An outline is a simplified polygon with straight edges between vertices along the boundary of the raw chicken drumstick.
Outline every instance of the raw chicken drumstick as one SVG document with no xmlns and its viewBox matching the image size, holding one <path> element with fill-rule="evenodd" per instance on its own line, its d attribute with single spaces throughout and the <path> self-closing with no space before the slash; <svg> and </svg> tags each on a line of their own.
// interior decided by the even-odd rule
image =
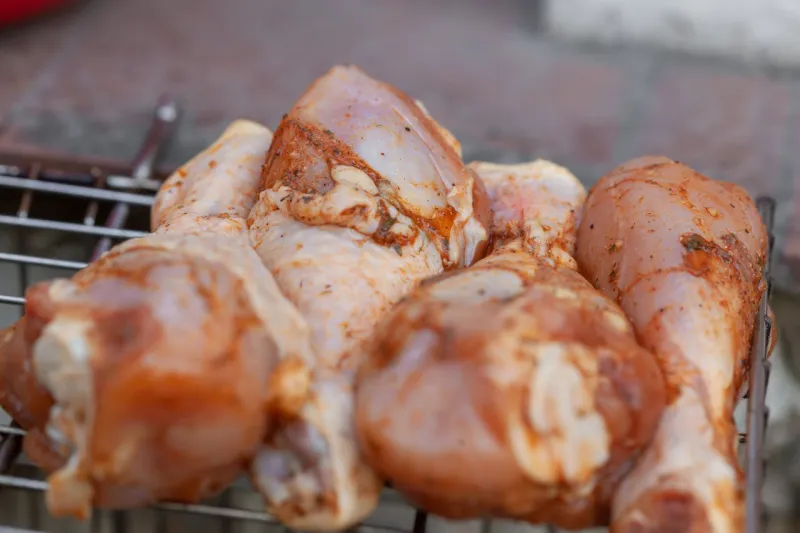
<svg viewBox="0 0 800 533">
<path fill-rule="evenodd" d="M 743 189 L 733 184 L 708 179 L 684 165 L 662 157 L 647 157 L 628 162 L 601 179 L 590 192 L 578 234 L 576 256 L 582 272 L 597 288 L 618 301 L 632 321 L 639 340 L 656 354 L 666 378 L 668 403 L 653 441 L 617 492 L 613 506 L 612 529 L 615 533 L 684 532 L 701 533 L 740 533 L 743 528 L 743 497 L 740 468 L 735 449 L 736 432 L 732 415 L 735 402 L 748 373 L 749 347 L 757 309 L 765 284 L 762 274 L 767 250 L 767 234 L 753 202 Z"/>
<path fill-rule="evenodd" d="M 296 305 L 311 327 L 313 358 L 306 362 L 311 384 L 308 396 L 301 398 L 290 379 L 285 384 L 289 400 L 277 403 L 271 415 L 278 420 L 251 466 L 253 482 L 265 497 L 268 510 L 289 527 L 306 530 L 341 530 L 361 520 L 374 509 L 382 484 L 360 457 L 353 429 L 353 374 L 361 359 L 361 343 L 371 334 L 378 319 L 423 278 L 441 273 L 444 268 L 467 265 L 484 252 L 491 214 L 480 182 L 461 162 L 455 139 L 428 116 L 424 108 L 391 86 L 372 79 L 355 67 L 336 67 L 313 84 L 280 123 L 263 170 L 263 191 L 249 218 L 251 241 L 284 293 Z"/>
<path fill-rule="evenodd" d="M 620 309 L 576 273 L 573 252 L 577 220 L 586 192 L 568 170 L 543 160 L 524 165 L 510 166 L 481 163 L 473 165 L 488 188 L 494 213 L 493 253 L 470 268 L 444 274 L 426 281 L 403 301 L 379 324 L 368 358 L 359 372 L 356 406 L 357 433 L 368 462 L 398 490 L 422 508 L 449 518 L 497 516 L 577 528 L 607 522 L 610 494 L 638 451 L 652 436 L 663 402 L 663 380 L 653 356 L 638 345 L 631 326 Z"/>
<path fill-rule="evenodd" d="M 264 127 L 241 120 L 231 125 L 217 142 L 170 177 L 159 194 L 153 217 L 158 226 L 156 233 L 120 244 L 71 278 L 38 283 L 28 290 L 24 317 L 0 338 L 0 403 L 28 432 L 24 447 L 32 460 L 50 472 L 46 504 L 53 514 L 87 517 L 93 505 L 117 508 L 137 506 L 160 500 L 192 502 L 220 491 L 238 475 L 264 436 L 269 374 L 280 360 L 304 355 L 309 348 L 307 324 L 282 294 L 250 244 L 244 219 L 256 198 L 263 158 L 273 135 Z"/>
</svg>

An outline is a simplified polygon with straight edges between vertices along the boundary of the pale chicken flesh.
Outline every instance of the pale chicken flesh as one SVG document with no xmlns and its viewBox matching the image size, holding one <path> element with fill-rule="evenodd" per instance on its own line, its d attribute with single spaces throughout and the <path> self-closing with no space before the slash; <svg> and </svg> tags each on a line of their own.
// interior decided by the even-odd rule
<svg viewBox="0 0 800 533">
<path fill-rule="evenodd" d="M 92 506 L 119 508 L 134 507 L 160 500 L 193 502 L 221 491 L 239 474 L 266 432 L 270 374 L 282 361 L 307 357 L 310 336 L 306 323 L 282 293 L 250 245 L 245 220 L 256 198 L 264 155 L 273 139 L 269 129 L 243 120 L 232 124 L 217 142 L 171 176 L 159 194 L 153 214 L 155 233 L 117 246 L 71 278 L 38 283 L 28 290 L 24 317 L 4 333 L 0 347 L 0 403 L 28 432 L 24 446 L 31 459 L 48 471 L 47 505 L 52 514 L 88 517 Z"/>
<path fill-rule="evenodd" d="M 582 273 L 599 289 L 618 302 L 632 321 L 641 343 L 656 354 L 666 378 L 668 404 L 653 440 L 634 469 L 618 489 L 613 506 L 612 531 L 616 533 L 689 531 L 699 533 L 741 533 L 744 510 L 740 468 L 735 448 L 736 433 L 732 412 L 748 373 L 748 354 L 757 308 L 766 284 L 762 275 L 767 249 L 767 234 L 753 201 L 742 188 L 726 182 L 710 180 L 684 165 L 662 157 L 645 157 L 626 163 L 602 178 L 590 192 L 579 231 L 576 256 Z"/>
<path fill-rule="evenodd" d="M 653 356 L 637 344 L 632 327 L 620 309 L 597 291 L 575 271 L 574 250 L 576 226 L 586 192 L 568 170 L 543 160 L 524 165 L 473 164 L 490 194 L 494 216 L 492 253 L 473 266 L 428 279 L 408 296 L 379 324 L 357 378 L 356 433 L 369 464 L 412 502 L 429 511 L 449 518 L 502 517 L 574 528 L 607 522 L 612 491 L 654 430 L 664 399 L 663 380 Z"/>
<path fill-rule="evenodd" d="M 359 521 L 375 508 L 382 483 L 360 456 L 353 432 L 353 373 L 362 358 L 362 343 L 371 334 L 378 319 L 421 280 L 451 267 L 468 265 L 485 251 L 490 210 L 479 180 L 461 163 L 456 140 L 428 116 L 423 107 L 392 87 L 371 78 L 355 67 L 336 67 L 313 84 L 281 122 L 263 168 L 263 190 L 249 217 L 251 242 L 285 294 L 295 304 L 311 328 L 313 355 L 306 363 L 312 375 L 310 393 L 301 401 L 288 401 L 271 414 L 277 421 L 251 465 L 252 482 L 264 494 L 268 511 L 291 528 L 338 531 Z"/>
</svg>

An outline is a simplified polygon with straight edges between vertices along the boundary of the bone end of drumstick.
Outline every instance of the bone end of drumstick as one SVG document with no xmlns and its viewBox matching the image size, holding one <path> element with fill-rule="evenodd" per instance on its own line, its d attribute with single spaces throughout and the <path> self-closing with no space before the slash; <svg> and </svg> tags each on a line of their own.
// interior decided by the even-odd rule
<svg viewBox="0 0 800 533">
<path fill-rule="evenodd" d="M 198 159 L 209 153 L 215 151 L 224 143 L 236 137 L 251 135 L 272 135 L 272 131 L 265 126 L 257 122 L 247 119 L 236 119 L 227 126 L 216 140 L 210 143 L 208 147 L 198 153 L 188 161 L 182 165 L 168 178 L 167 183 L 171 180 L 179 179 L 177 178 L 186 173 L 188 168 Z"/>
<path fill-rule="evenodd" d="M 271 133 L 271 130 L 265 126 L 257 122 L 247 119 L 238 119 L 233 121 L 228 125 L 220 136 L 217 142 L 223 141 L 235 136 L 253 134 L 258 134 L 267 132 Z"/>
</svg>

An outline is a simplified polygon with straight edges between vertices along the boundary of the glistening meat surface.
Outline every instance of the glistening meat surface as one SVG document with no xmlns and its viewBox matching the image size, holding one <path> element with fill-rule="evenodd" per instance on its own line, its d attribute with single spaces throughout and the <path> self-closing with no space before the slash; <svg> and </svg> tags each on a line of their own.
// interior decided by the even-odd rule
<svg viewBox="0 0 800 533">
<path fill-rule="evenodd" d="M 244 217 L 253 205 L 260 182 L 260 167 L 273 135 L 264 127 L 242 120 L 231 125 L 217 142 L 173 174 L 159 194 L 153 215 L 156 233 L 120 244 L 71 278 L 38 283 L 28 290 L 24 317 L 4 333 L 0 346 L 0 403 L 27 431 L 25 451 L 39 465 L 51 472 L 46 502 L 51 513 L 88 517 L 92 505 L 117 508 L 140 506 L 160 500 L 193 502 L 219 492 L 239 473 L 265 433 L 270 374 L 280 361 L 304 357 L 310 346 L 307 324 L 283 295 L 249 243 Z"/>
<path fill-rule="evenodd" d="M 356 417 L 358 436 L 369 463 L 398 490 L 425 509 L 452 518 L 498 516 L 571 528 L 607 522 L 610 494 L 632 458 L 651 436 L 663 401 L 663 380 L 652 356 L 637 344 L 631 326 L 620 309 L 574 271 L 575 262 L 571 255 L 585 190 L 568 170 L 543 160 L 514 166 L 479 163 L 472 166 L 486 182 L 494 216 L 492 253 L 474 266 L 429 279 L 402 301 L 379 325 L 358 378 Z"/>
<path fill-rule="evenodd" d="M 694 533 L 738 533 L 742 531 L 744 510 L 740 468 L 735 449 L 736 431 L 731 413 L 748 372 L 748 354 L 756 310 L 765 286 L 762 274 L 767 248 L 767 234 L 753 202 L 742 187 L 706 178 L 686 166 L 662 157 L 646 157 L 624 164 L 601 179 L 590 192 L 578 234 L 576 257 L 582 273 L 599 289 L 618 302 L 631 319 L 641 342 L 656 354 L 666 378 L 668 403 L 653 442 L 615 496 L 612 530 L 616 533 L 690 531 Z"/>
<path fill-rule="evenodd" d="M 354 67 L 336 67 L 313 84 L 280 123 L 263 170 L 263 189 L 248 219 L 252 244 L 275 278 L 284 294 L 295 304 L 311 328 L 313 355 L 306 363 L 312 378 L 308 396 L 298 401 L 286 401 L 270 414 L 276 421 L 250 468 L 254 484 L 265 496 L 268 510 L 288 526 L 300 529 L 339 530 L 358 522 L 375 508 L 382 483 L 361 457 L 353 432 L 353 375 L 362 358 L 362 343 L 370 336 L 378 319 L 421 280 L 453 266 L 466 266 L 482 255 L 487 242 L 490 213 L 481 183 L 461 162 L 454 139 L 432 119 L 421 106 L 395 88 L 375 80 Z"/>
</svg>

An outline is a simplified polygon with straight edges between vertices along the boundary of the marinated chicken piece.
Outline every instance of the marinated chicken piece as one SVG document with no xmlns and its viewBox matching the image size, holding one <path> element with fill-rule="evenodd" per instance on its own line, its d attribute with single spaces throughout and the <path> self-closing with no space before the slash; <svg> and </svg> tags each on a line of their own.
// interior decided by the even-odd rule
<svg viewBox="0 0 800 533">
<path fill-rule="evenodd" d="M 637 452 L 651 438 L 664 400 L 663 381 L 654 358 L 637 344 L 633 331 L 622 311 L 575 272 L 573 253 L 577 220 L 586 192 L 568 170 L 543 160 L 524 165 L 474 164 L 492 199 L 494 252 L 471 267 L 430 278 L 394 308 L 377 328 L 368 357 L 358 374 L 356 405 L 357 434 L 368 463 L 415 504 L 438 515 L 459 519 L 489 515 L 576 528 L 607 522 L 611 492 Z"/>
<path fill-rule="evenodd" d="M 375 508 L 382 483 L 363 462 L 355 441 L 353 423 L 353 377 L 362 355 L 362 342 L 371 334 L 378 319 L 422 279 L 442 272 L 444 268 L 468 265 L 484 253 L 491 214 L 482 184 L 460 161 L 456 141 L 413 100 L 387 84 L 372 79 L 355 67 L 336 67 L 313 84 L 281 122 L 263 169 L 263 191 L 249 218 L 251 241 L 285 294 L 298 308 L 312 329 L 313 360 L 308 364 L 313 375 L 310 394 L 301 402 L 288 401 L 271 416 L 282 421 L 270 433 L 251 468 L 253 482 L 265 496 L 268 510 L 289 527 L 306 530 L 341 530 L 361 520 Z"/>
<path fill-rule="evenodd" d="M 737 395 L 748 374 L 749 349 L 757 308 L 766 284 L 762 275 L 767 249 L 767 234 L 753 202 L 742 188 L 726 182 L 710 180 L 682 164 L 662 157 L 645 157 L 623 164 L 598 182 L 589 195 L 578 234 L 576 258 L 584 275 L 600 290 L 618 302 L 630 318 L 642 344 L 656 354 L 666 378 L 668 404 L 653 441 L 614 497 L 612 530 L 616 533 L 681 532 L 741 533 L 744 509 L 740 467 L 735 450 L 736 432 L 732 415 Z"/>
<path fill-rule="evenodd" d="M 192 502 L 219 492 L 240 473 L 266 432 L 271 372 L 281 364 L 309 357 L 309 328 L 292 303 L 286 300 L 249 242 L 245 219 L 257 195 L 262 161 L 273 135 L 266 129 L 250 122 L 235 122 L 215 144 L 171 176 L 160 193 L 153 218 L 159 226 L 156 233 L 120 244 L 71 278 L 38 283 L 28 290 L 24 317 L 4 333 L 0 347 L 0 403 L 28 432 L 24 447 L 32 460 L 50 472 L 46 503 L 53 514 L 87 518 L 93 505 L 116 508 L 135 507 L 159 500 Z"/>
</svg>

